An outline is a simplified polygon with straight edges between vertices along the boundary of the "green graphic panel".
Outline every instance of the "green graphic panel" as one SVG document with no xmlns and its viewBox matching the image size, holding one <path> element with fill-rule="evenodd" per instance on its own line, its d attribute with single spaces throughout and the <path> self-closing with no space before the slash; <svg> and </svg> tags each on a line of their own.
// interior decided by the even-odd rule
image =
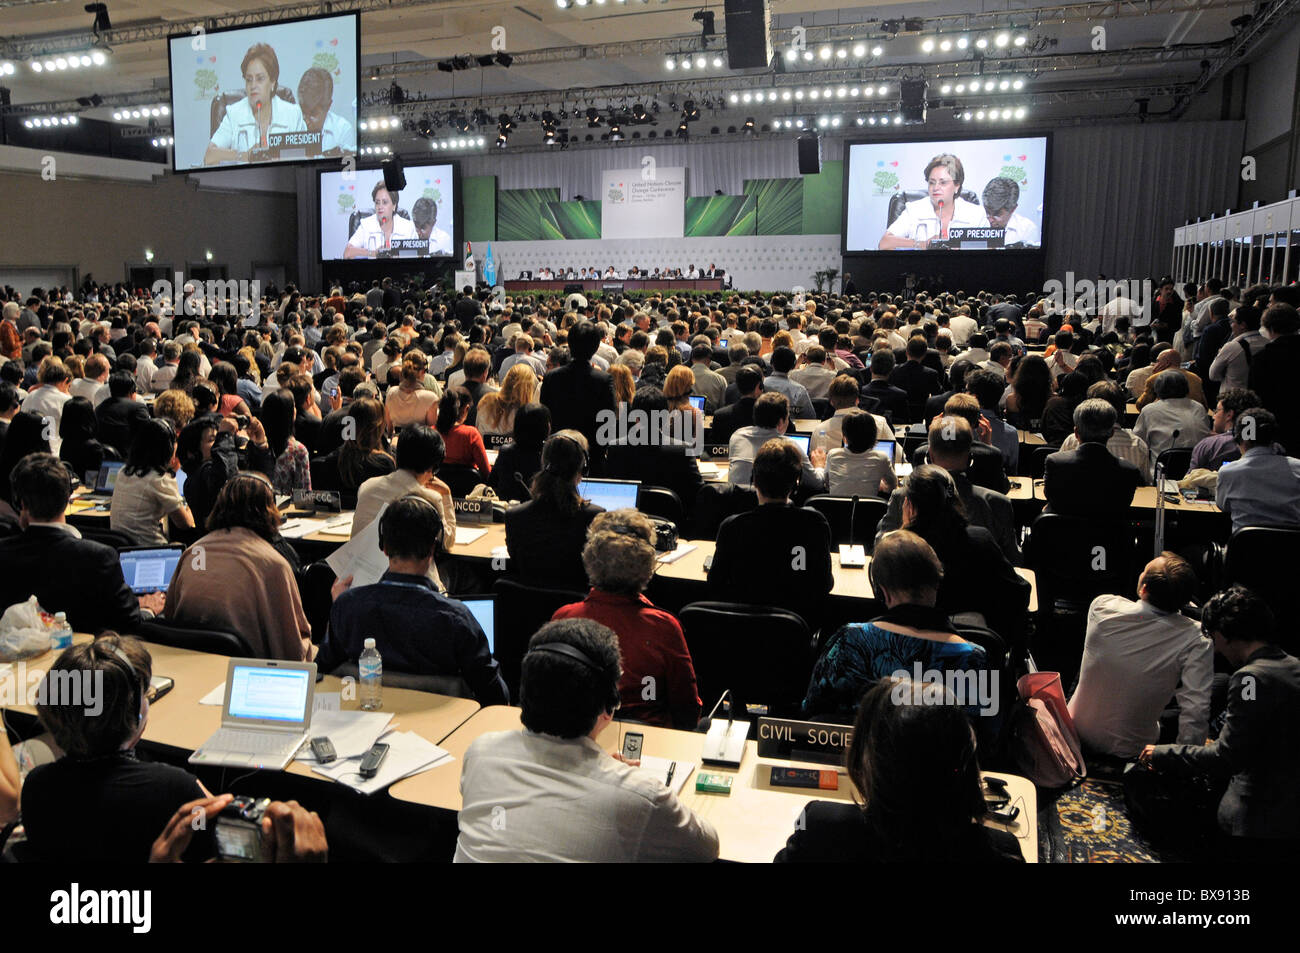
<svg viewBox="0 0 1300 953">
<path fill-rule="evenodd" d="M 540 188 L 536 189 L 500 190 L 497 194 L 496 211 L 497 241 L 517 241 L 538 240 L 548 237 L 543 233 L 542 212 L 546 202 L 559 202 L 559 188 Z"/>
<path fill-rule="evenodd" d="M 744 194 L 753 196 L 757 204 L 757 235 L 801 234 L 803 220 L 804 181 L 801 177 L 790 179 L 745 180 L 744 185 Z"/>
<path fill-rule="evenodd" d="M 801 232 L 805 234 L 838 234 L 841 230 L 843 211 L 843 160 L 823 161 L 819 174 L 803 176 L 804 187 Z"/>
<path fill-rule="evenodd" d="M 481 242 L 497 240 L 497 202 L 496 177 L 488 175 L 465 177 L 462 187 L 462 197 L 465 220 L 463 232 L 465 240 L 473 242 Z"/>
<path fill-rule="evenodd" d="M 541 219 L 542 239 L 599 239 L 601 235 L 601 202 L 597 200 L 574 201 L 562 202 L 546 202 L 541 211 Z"/>
<path fill-rule="evenodd" d="M 685 209 L 685 237 L 734 236 L 755 235 L 757 226 L 756 201 L 754 195 L 687 197 Z"/>
</svg>

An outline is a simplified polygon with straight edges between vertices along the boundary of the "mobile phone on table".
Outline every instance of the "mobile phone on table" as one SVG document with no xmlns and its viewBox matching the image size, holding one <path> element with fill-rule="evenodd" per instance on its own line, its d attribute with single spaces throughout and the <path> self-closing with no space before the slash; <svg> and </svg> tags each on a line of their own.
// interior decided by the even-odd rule
<svg viewBox="0 0 1300 953">
<path fill-rule="evenodd" d="M 624 759 L 630 761 L 635 761 L 640 760 L 642 754 L 643 740 L 643 734 L 638 732 L 628 732 L 624 738 L 621 754 Z"/>
</svg>

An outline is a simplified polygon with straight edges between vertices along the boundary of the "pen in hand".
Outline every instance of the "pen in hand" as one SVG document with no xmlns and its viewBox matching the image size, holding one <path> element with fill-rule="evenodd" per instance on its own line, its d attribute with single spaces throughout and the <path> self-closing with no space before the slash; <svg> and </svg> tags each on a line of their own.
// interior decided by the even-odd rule
<svg viewBox="0 0 1300 953">
<path fill-rule="evenodd" d="M 671 786 L 675 771 L 676 765 L 676 761 L 671 762 L 667 772 L 666 781 L 666 786 L 672 787 Z"/>
</svg>

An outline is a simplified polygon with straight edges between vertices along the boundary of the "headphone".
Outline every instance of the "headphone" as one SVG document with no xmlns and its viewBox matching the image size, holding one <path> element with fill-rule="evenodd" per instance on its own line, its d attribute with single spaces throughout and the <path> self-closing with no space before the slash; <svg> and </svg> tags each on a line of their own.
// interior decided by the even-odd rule
<svg viewBox="0 0 1300 953">
<path fill-rule="evenodd" d="M 138 722 L 143 722 L 144 714 L 140 710 L 144 692 L 139 675 L 129 658 L 119 645 L 115 644 L 110 648 L 106 641 L 100 640 L 91 645 L 110 653 L 101 659 L 107 663 L 118 666 L 119 670 L 124 666 L 125 670 L 124 674 L 129 684 L 133 708 L 138 712 Z"/>
<path fill-rule="evenodd" d="M 431 515 L 436 526 L 434 536 L 436 549 L 441 552 L 441 541 L 443 533 L 443 526 L 441 516 L 436 506 L 423 497 L 415 494 L 410 494 L 393 503 L 403 500 L 410 500 L 422 504 L 421 509 L 427 509 L 427 515 Z M 378 530 L 378 545 L 383 552 L 387 532 L 393 524 L 395 507 L 391 503 L 384 511 L 379 519 Z"/>
<path fill-rule="evenodd" d="M 609 674 L 607 669 L 599 665 L 578 648 L 570 644 L 561 642 L 548 642 L 532 647 L 527 654 L 538 653 L 544 653 L 565 656 L 605 677 Z M 618 691 L 616 681 L 615 686 L 610 696 L 606 699 L 605 708 L 611 714 L 621 706 L 621 698 Z"/>
<path fill-rule="evenodd" d="M 576 448 L 581 457 L 581 474 L 587 477 L 589 469 L 589 454 L 579 441 L 561 431 L 552 435 L 551 439 L 570 443 Z M 553 462 L 546 464 L 543 468 L 545 472 L 558 476 L 562 475 L 558 467 Z"/>
</svg>

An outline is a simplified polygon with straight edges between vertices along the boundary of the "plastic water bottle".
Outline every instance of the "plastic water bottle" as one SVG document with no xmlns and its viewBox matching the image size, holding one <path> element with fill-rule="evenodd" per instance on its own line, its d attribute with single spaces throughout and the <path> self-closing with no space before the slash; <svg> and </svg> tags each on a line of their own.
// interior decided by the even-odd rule
<svg viewBox="0 0 1300 953">
<path fill-rule="evenodd" d="M 56 651 L 61 651 L 71 646 L 73 641 L 73 630 L 67 621 L 65 612 L 55 612 L 54 623 L 51 630 L 51 648 Z"/>
<path fill-rule="evenodd" d="M 360 679 L 360 705 L 362 710 L 369 711 L 379 710 L 382 706 L 382 659 L 376 648 L 375 638 L 367 638 L 364 642 L 364 650 L 360 656 L 358 664 Z"/>
</svg>

